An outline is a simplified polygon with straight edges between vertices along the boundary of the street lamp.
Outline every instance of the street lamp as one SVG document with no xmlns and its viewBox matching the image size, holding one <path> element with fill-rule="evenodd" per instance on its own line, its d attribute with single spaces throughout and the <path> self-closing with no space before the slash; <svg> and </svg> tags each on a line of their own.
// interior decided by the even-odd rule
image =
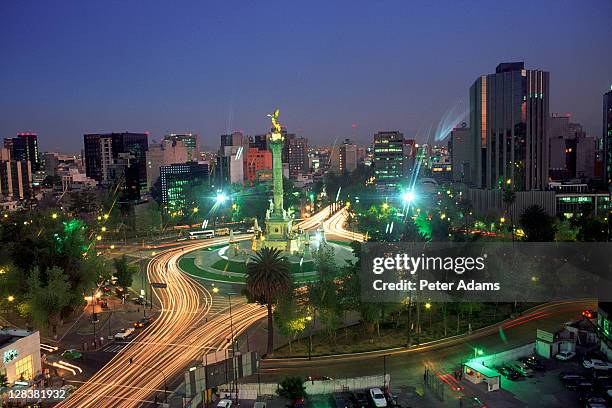
<svg viewBox="0 0 612 408">
<path fill-rule="evenodd" d="M 477 356 L 481 356 L 485 353 L 484 352 L 482 349 L 478 348 L 474 348 L 474 358 L 477 358 Z"/>
<path fill-rule="evenodd" d="M 227 198 L 226 194 L 221 191 L 219 191 L 216 196 L 215 199 L 216 203 L 221 204 L 223 204 L 227 199 Z"/>
<path fill-rule="evenodd" d="M 12 295 L 9 295 L 7 298 L 7 299 L 9 302 L 13 302 L 15 299 L 16 298 Z"/>
<path fill-rule="evenodd" d="M 56 213 L 54 213 L 51 215 L 52 219 L 56 219 L 58 218 L 58 214 Z"/>
<path fill-rule="evenodd" d="M 212 290 L 213 293 L 217 294 L 219 292 L 219 288 L 217 287 L 213 287 Z"/>
<path fill-rule="evenodd" d="M 411 204 L 415 199 L 415 195 L 414 191 L 410 190 L 405 192 L 402 195 L 402 199 L 405 205 L 406 204 Z"/>
</svg>

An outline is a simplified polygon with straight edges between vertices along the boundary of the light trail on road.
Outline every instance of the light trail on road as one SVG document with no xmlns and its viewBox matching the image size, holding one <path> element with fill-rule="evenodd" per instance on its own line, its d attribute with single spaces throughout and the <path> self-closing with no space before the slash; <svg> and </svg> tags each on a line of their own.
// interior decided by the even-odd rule
<svg viewBox="0 0 612 408">
<path fill-rule="evenodd" d="M 348 208 L 344 207 L 339 211 L 332 215 L 330 218 L 323 222 L 323 227 L 326 234 L 335 236 L 344 239 L 352 241 L 365 242 L 365 236 L 358 232 L 353 231 L 349 231 L 344 228 L 344 225 L 349 217 Z"/>
<path fill-rule="evenodd" d="M 295 227 L 300 228 L 307 231 L 309 230 L 313 230 L 317 229 L 324 220 L 330 216 L 331 212 L 331 206 L 326 206 L 318 212 L 312 216 L 296 224 Z"/>
<path fill-rule="evenodd" d="M 152 392 L 163 388 L 166 379 L 170 380 L 195 361 L 201 361 L 202 355 L 213 349 L 226 349 L 231 346 L 232 335 L 229 323 L 229 315 L 225 312 L 209 317 L 213 295 L 201 284 L 184 274 L 178 266 L 178 258 L 190 252 L 227 242 L 228 238 L 219 238 L 164 251 L 150 261 L 147 272 L 149 281 L 166 283 L 167 288 L 154 291 L 162 310 L 157 319 L 65 401 L 58 406 L 65 407 L 137 407 L 149 398 Z M 242 303 L 232 308 L 234 337 L 267 314 L 266 309 L 260 305 Z"/>
</svg>

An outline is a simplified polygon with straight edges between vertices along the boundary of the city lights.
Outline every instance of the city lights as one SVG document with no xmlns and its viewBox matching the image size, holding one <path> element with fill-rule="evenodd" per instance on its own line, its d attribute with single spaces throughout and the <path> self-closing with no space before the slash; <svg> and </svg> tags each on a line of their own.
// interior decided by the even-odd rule
<svg viewBox="0 0 612 408">
<path fill-rule="evenodd" d="M 227 199 L 227 198 L 226 194 L 222 192 L 218 192 L 216 196 L 215 200 L 217 204 L 223 204 Z"/>
</svg>

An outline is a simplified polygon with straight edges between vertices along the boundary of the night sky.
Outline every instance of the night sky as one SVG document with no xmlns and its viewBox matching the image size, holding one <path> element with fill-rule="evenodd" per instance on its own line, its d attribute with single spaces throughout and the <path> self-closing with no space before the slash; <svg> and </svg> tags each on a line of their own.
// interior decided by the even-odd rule
<svg viewBox="0 0 612 408">
<path fill-rule="evenodd" d="M 331 144 L 333 140 L 351 137 L 365 144 L 376 130 L 400 130 L 422 140 L 435 133 L 443 116 L 446 124 L 455 122 L 469 108 L 468 89 L 477 76 L 492 72 L 500 61 L 525 60 L 526 67 L 551 71 L 551 112 L 569 113 L 595 137 L 602 133 L 602 95 L 612 84 L 612 0 L 467 2 L 459 1 L 254 1 L 78 1 L 0 1 L 0 137 L 10 137 L 21 131 L 38 131 L 43 150 L 80 151 L 84 132 L 149 131 L 152 139 L 159 139 L 164 133 L 190 131 L 201 134 L 204 146 L 218 146 L 220 134 L 239 129 L 249 134 L 264 133 L 270 126 L 265 114 L 278 106 L 281 110 L 281 122 L 316 144 Z"/>
</svg>

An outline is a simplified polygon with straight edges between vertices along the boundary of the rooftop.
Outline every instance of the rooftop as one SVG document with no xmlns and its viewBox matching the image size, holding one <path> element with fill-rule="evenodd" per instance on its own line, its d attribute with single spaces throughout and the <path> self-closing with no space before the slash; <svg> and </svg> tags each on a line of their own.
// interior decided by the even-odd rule
<svg viewBox="0 0 612 408">
<path fill-rule="evenodd" d="M 31 331 L 19 329 L 2 328 L 0 331 L 0 349 L 20 339 L 28 336 L 34 333 Z"/>
</svg>

